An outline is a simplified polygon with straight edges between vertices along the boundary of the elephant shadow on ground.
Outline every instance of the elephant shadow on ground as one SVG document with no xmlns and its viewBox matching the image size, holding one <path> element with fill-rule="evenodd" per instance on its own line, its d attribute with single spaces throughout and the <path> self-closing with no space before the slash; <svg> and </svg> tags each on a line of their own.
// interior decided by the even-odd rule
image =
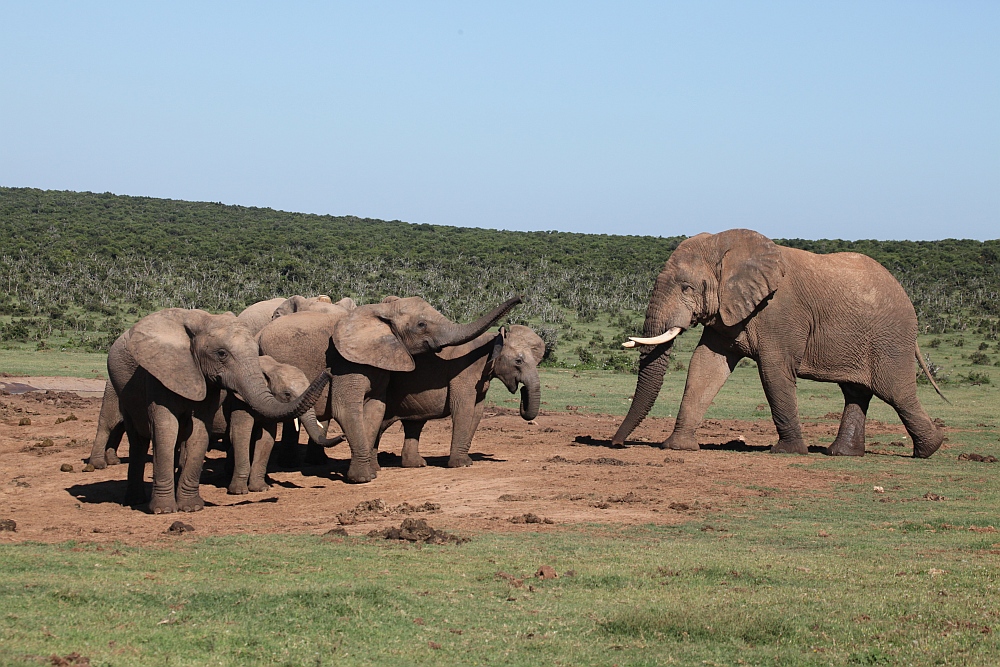
<svg viewBox="0 0 1000 667">
<path fill-rule="evenodd" d="M 384 468 L 402 468 L 402 456 L 391 452 L 379 452 L 379 465 Z M 497 458 L 492 454 L 478 453 L 470 453 L 469 456 L 473 462 L 496 462 L 500 463 L 508 461 L 507 459 Z M 439 456 L 424 456 L 428 467 L 435 467 L 446 468 L 449 458 L 448 454 Z"/>
<path fill-rule="evenodd" d="M 759 453 L 770 453 L 771 445 L 753 445 L 738 439 L 734 439 L 721 443 L 703 442 L 699 443 L 700 449 L 706 451 L 721 451 Z M 621 449 L 636 446 L 641 446 L 661 448 L 661 443 L 632 440 L 626 440 L 623 446 L 615 446 L 610 439 L 595 438 L 589 435 L 584 436 L 575 436 L 574 444 L 613 449 Z M 824 446 L 808 446 L 809 453 L 828 454 L 828 448 Z M 681 452 L 686 450 L 675 450 Z"/>
<path fill-rule="evenodd" d="M 66 488 L 67 493 L 74 497 L 78 502 L 90 504 L 114 503 L 119 505 L 123 504 L 126 492 L 127 480 L 110 480 L 85 484 L 76 484 Z M 142 506 L 136 506 L 137 509 Z"/>
</svg>

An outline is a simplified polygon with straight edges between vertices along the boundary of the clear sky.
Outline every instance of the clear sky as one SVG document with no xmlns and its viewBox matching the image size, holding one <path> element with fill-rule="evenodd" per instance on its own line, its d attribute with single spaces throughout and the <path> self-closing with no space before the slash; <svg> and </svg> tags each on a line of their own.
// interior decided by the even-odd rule
<svg viewBox="0 0 1000 667">
<path fill-rule="evenodd" d="M 773 237 L 876 239 L 1000 238 L 1000 1 L 848 0 L 633 2 L 436 2 L 56 2 L 0 2 L 0 185 L 90 191 L 271 207 L 284 210 L 492 228 L 671 235 L 749 226 Z"/>
</svg>

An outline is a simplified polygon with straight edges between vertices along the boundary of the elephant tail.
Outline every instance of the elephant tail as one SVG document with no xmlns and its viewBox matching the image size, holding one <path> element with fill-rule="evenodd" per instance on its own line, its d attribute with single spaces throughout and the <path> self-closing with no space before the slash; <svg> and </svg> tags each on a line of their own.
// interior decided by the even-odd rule
<svg viewBox="0 0 1000 667">
<path fill-rule="evenodd" d="M 950 402 L 940 389 L 935 380 L 920 350 L 919 345 L 915 343 L 915 354 L 918 364 L 937 393 L 946 403 L 950 404 Z"/>
</svg>

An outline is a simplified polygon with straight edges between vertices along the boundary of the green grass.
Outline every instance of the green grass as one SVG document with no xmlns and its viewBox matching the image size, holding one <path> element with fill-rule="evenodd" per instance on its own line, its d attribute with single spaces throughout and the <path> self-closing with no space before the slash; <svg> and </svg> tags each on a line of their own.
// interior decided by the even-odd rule
<svg viewBox="0 0 1000 667">
<path fill-rule="evenodd" d="M 57 349 L 36 350 L 34 346 L 23 345 L 19 346 L 12 345 L 5 349 L 0 349 L 0 371 L 15 375 L 80 377 L 87 378 L 100 377 L 107 378 L 107 355 L 103 353 L 69 352 L 62 352 Z"/>
</svg>

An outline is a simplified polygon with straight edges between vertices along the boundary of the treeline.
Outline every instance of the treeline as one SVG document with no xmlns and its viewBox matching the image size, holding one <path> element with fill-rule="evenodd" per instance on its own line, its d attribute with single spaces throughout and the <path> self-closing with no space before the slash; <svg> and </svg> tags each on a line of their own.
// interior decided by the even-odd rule
<svg viewBox="0 0 1000 667">
<path fill-rule="evenodd" d="M 270 209 L 101 194 L 0 187 L 0 316 L 0 340 L 43 340 L 51 335 L 75 336 L 74 340 L 98 349 L 124 325 L 147 312 L 170 306 L 238 311 L 250 303 L 276 295 L 328 293 L 333 297 L 351 296 L 360 302 L 377 301 L 387 294 L 422 295 L 449 317 L 465 321 L 510 295 L 523 294 L 527 301 L 516 317 L 533 323 L 552 345 L 573 323 L 600 320 L 627 328 L 642 316 L 655 275 L 683 236 L 651 237 L 577 234 L 562 232 L 513 232 L 282 212 Z M 938 333 L 971 329 L 996 337 L 1000 304 L 1000 241 L 877 242 L 811 241 L 796 239 L 777 242 L 817 252 L 854 251 L 868 254 L 888 267 L 910 292 L 925 330 Z"/>
</svg>

